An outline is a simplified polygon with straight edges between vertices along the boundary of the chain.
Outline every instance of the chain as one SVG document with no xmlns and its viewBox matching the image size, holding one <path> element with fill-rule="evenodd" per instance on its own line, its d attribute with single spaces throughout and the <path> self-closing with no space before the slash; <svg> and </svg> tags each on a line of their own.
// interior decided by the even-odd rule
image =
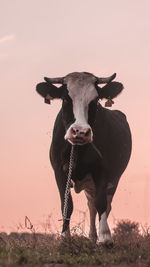
<svg viewBox="0 0 150 267">
<path fill-rule="evenodd" d="M 70 155 L 69 165 L 68 176 L 66 186 L 64 200 L 63 216 L 63 221 L 68 220 L 70 219 L 68 218 L 67 217 L 68 205 L 68 201 L 70 193 L 70 190 L 71 178 L 73 166 L 74 154 L 74 147 L 72 144 Z"/>
<path fill-rule="evenodd" d="M 66 185 L 65 193 L 64 198 L 64 202 L 63 213 L 62 218 L 63 216 L 63 223 L 65 220 L 69 220 L 69 218 L 67 218 L 68 205 L 68 201 L 70 193 L 71 178 L 72 174 L 73 165 L 74 159 L 74 150 L 75 146 L 72 145 L 70 153 L 69 165 L 68 174 Z M 92 146 L 96 151 L 100 157 L 101 158 L 102 158 L 102 154 L 101 153 L 93 143 L 92 142 Z"/>
</svg>

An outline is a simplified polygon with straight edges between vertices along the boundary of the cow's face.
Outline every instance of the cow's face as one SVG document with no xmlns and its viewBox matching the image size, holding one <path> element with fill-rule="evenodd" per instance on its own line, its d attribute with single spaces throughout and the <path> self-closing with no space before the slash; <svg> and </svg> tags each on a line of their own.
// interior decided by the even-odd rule
<svg viewBox="0 0 150 267">
<path fill-rule="evenodd" d="M 84 72 L 77 72 L 68 74 L 65 78 L 57 78 L 53 79 L 45 78 L 47 83 L 41 83 L 37 85 L 37 90 L 48 102 L 50 98 L 62 98 L 63 101 L 62 108 L 63 119 L 66 130 L 65 139 L 74 145 L 83 145 L 92 142 L 93 138 L 92 128 L 92 124 L 95 119 L 96 110 L 98 98 L 114 98 L 123 88 L 122 83 L 112 82 L 110 81 L 116 76 L 114 75 L 108 78 L 96 78 L 93 74 Z M 104 83 L 110 82 L 102 88 L 97 85 L 99 82 Z M 63 85 L 58 88 L 51 83 L 63 83 Z"/>
<path fill-rule="evenodd" d="M 96 105 L 98 98 L 98 93 L 95 87 L 96 79 L 93 75 L 85 73 L 71 73 L 64 78 L 64 84 L 66 84 L 68 95 L 68 96 L 63 102 L 63 108 L 64 120 L 69 122 L 67 130 L 64 138 L 74 145 L 74 144 L 79 145 L 84 145 L 84 144 L 92 142 L 93 135 L 92 132 L 91 126 L 89 123 L 89 118 L 90 108 L 92 104 L 96 107 Z M 93 116 L 93 120 L 95 119 Z"/>
</svg>

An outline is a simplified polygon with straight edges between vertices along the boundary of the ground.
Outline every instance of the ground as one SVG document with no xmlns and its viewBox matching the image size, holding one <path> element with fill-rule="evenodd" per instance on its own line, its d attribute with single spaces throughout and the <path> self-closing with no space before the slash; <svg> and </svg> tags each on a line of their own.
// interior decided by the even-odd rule
<svg viewBox="0 0 150 267">
<path fill-rule="evenodd" d="M 125 267 L 129 266 L 134 267 L 145 267 L 150 266 L 150 229 L 148 228 L 140 230 L 138 223 L 127 221 L 122 221 L 117 224 L 113 234 L 114 246 L 110 248 L 96 244 L 91 241 L 85 236 L 76 234 L 76 229 L 73 229 L 72 237 L 69 239 L 62 239 L 59 235 L 53 234 L 43 234 L 35 233 L 32 229 L 32 233 L 18 233 L 14 232 L 8 235 L 5 233 L 0 233 L 0 267 L 17 267 L 22 266 L 27 267 L 34 266 L 38 267 L 39 266 L 48 267 L 52 266 L 59 267 L 65 267 L 71 264 L 73 266 L 78 266 L 82 265 L 82 267 L 94 265 L 95 266 L 106 266 L 115 267 L 113 266 Z"/>
</svg>

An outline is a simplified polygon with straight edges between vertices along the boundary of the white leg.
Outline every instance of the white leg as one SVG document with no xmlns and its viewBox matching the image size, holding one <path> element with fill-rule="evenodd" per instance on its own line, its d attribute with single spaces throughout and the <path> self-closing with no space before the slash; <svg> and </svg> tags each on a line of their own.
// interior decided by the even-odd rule
<svg viewBox="0 0 150 267">
<path fill-rule="evenodd" d="M 110 231 L 107 221 L 107 213 L 105 212 L 101 215 L 101 219 L 99 223 L 99 230 L 98 243 L 107 244 L 108 244 L 108 245 L 113 243 L 112 240 Z"/>
</svg>

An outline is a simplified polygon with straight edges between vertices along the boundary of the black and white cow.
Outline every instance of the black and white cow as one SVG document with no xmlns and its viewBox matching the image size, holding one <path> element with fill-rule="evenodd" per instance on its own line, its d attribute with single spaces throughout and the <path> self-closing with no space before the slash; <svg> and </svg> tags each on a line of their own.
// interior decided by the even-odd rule
<svg viewBox="0 0 150 267">
<path fill-rule="evenodd" d="M 107 221 L 107 218 L 111 209 L 111 205 L 112 199 L 117 187 L 119 180 L 127 165 L 131 154 L 131 135 L 128 123 L 124 114 L 117 110 L 112 110 L 102 107 L 99 101 L 105 98 L 109 101 L 118 95 L 123 90 L 123 85 L 118 82 L 112 82 L 116 75 L 116 73 L 107 78 L 99 78 L 90 73 L 84 72 L 73 72 L 62 78 L 45 78 L 45 82 L 39 83 L 36 88 L 37 92 L 45 98 L 45 102 L 49 103 L 51 99 L 59 98 L 62 99 L 62 107 L 57 116 L 54 127 L 53 136 L 50 152 L 50 158 L 55 174 L 56 180 L 60 195 L 62 213 L 64 204 L 64 196 L 66 185 L 70 152 L 72 144 L 74 146 L 75 156 L 72 178 L 73 183 L 76 194 L 83 190 L 87 198 L 90 216 L 90 228 L 89 237 L 100 243 L 112 243 L 111 235 Z M 71 194 L 69 197 L 67 217 L 70 219 L 73 209 L 73 204 Z M 65 235 L 69 233 L 69 220 L 63 222 L 62 233 Z M 99 221 L 99 225 L 98 240 L 95 224 L 96 213 L 98 213 Z M 53 85 L 55 84 L 61 84 L 60 88 Z M 106 84 L 101 88 L 97 84 Z"/>
</svg>

